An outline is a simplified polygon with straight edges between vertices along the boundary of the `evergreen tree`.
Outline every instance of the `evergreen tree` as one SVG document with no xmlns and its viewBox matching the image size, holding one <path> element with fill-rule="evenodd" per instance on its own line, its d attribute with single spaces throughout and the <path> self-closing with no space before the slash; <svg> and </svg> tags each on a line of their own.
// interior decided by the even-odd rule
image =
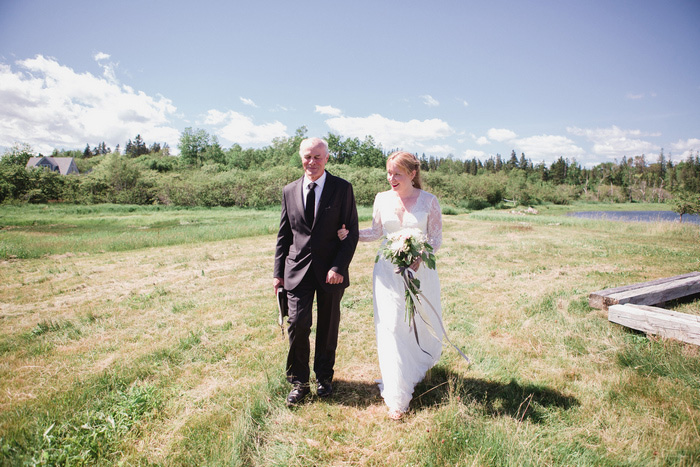
<svg viewBox="0 0 700 467">
<path fill-rule="evenodd" d="M 507 162 L 506 165 L 506 170 L 509 171 L 519 167 L 519 164 L 517 156 L 515 151 L 513 150 L 512 150 L 510 158 Z"/>
<path fill-rule="evenodd" d="M 550 173 L 552 182 L 556 185 L 560 185 L 564 183 L 566 179 L 567 174 L 568 164 L 561 155 L 550 167 Z"/>
<path fill-rule="evenodd" d="M 146 144 L 141 137 L 139 133 L 137 135 L 134 142 L 134 149 L 135 155 L 134 153 L 133 157 L 137 157 L 141 155 L 148 154 L 149 152 L 148 148 Z"/>
<path fill-rule="evenodd" d="M 546 182 L 550 180 L 550 173 L 545 163 L 544 162 L 540 162 L 534 167 L 534 171 L 539 175 L 539 179 L 543 182 Z"/>
<path fill-rule="evenodd" d="M 497 153 L 496 155 L 495 166 L 494 168 L 495 172 L 500 172 L 503 168 L 503 162 L 501 158 L 501 155 Z"/>
<path fill-rule="evenodd" d="M 577 186 L 582 184 L 584 179 L 583 171 L 580 165 L 574 160 L 569 163 L 567 168 L 565 180 L 566 184 L 570 185 Z"/>
<path fill-rule="evenodd" d="M 521 156 L 518 163 L 519 168 L 524 170 L 527 171 L 528 167 L 528 162 L 526 158 L 524 153 L 521 153 Z"/>
</svg>

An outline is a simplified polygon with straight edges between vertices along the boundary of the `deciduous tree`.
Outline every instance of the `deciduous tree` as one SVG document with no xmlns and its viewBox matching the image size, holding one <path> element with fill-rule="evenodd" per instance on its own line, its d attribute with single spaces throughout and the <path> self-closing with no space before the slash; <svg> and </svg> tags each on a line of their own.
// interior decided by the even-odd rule
<svg viewBox="0 0 700 467">
<path fill-rule="evenodd" d="M 186 127 L 182 133 L 179 140 L 178 147 L 181 159 L 185 164 L 197 167 L 201 167 L 203 161 L 203 157 L 206 150 L 210 143 L 210 136 L 205 130 L 201 129 L 193 130 L 192 127 Z"/>
<path fill-rule="evenodd" d="M 680 221 L 682 222 L 683 215 L 688 214 L 700 214 L 700 193 L 688 191 L 679 191 L 675 193 L 671 202 L 672 206 L 672 209 L 680 215 Z"/>
</svg>

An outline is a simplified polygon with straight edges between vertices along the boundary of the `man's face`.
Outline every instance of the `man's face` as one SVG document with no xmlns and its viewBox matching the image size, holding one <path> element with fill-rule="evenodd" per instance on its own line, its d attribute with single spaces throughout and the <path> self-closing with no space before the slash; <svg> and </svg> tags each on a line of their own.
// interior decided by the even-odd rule
<svg viewBox="0 0 700 467">
<path fill-rule="evenodd" d="M 322 144 L 318 144 L 316 145 L 307 147 L 300 149 L 300 154 L 305 174 L 308 179 L 314 181 L 321 177 L 325 170 L 325 166 L 329 158 L 329 156 Z"/>
</svg>

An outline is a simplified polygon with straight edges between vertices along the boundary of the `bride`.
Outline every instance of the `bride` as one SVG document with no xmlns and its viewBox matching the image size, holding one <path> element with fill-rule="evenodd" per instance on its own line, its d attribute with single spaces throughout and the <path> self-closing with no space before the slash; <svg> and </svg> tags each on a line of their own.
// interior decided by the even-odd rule
<svg viewBox="0 0 700 467">
<path fill-rule="evenodd" d="M 374 320 L 379 364 L 382 378 L 379 384 L 381 394 L 389 410 L 389 418 L 399 420 L 408 409 L 415 387 L 424 377 L 426 373 L 440 358 L 442 346 L 440 295 L 440 286 L 437 271 L 422 265 L 420 259 L 410 265 L 420 282 L 420 288 L 425 298 L 423 307 L 432 306 L 435 312 L 424 313 L 429 318 L 431 330 L 422 319 L 415 319 L 415 332 L 405 318 L 405 292 L 402 277 L 394 271 L 394 264 L 381 257 L 375 264 L 373 275 Z M 394 152 L 387 158 L 387 178 L 392 189 L 377 194 L 374 201 L 372 227 L 360 231 L 360 241 L 374 241 L 402 229 L 420 229 L 427 237 L 429 243 L 436 252 L 442 244 L 442 222 L 440 204 L 435 196 L 421 189 L 420 164 L 415 156 L 406 152 Z M 342 229 L 337 233 L 342 240 L 346 236 L 347 230 Z"/>
</svg>

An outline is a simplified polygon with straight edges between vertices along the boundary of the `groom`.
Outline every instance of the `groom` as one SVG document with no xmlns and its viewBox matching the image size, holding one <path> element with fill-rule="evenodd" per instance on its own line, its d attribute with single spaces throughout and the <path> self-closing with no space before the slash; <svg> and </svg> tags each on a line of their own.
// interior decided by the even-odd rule
<svg viewBox="0 0 700 467">
<path fill-rule="evenodd" d="M 314 295 L 317 301 L 317 321 L 314 364 L 318 396 L 327 397 L 331 395 L 340 316 L 340 302 L 345 289 L 349 284 L 348 269 L 358 241 L 358 220 L 353 190 L 350 183 L 325 171 L 329 157 L 328 144 L 320 138 L 308 138 L 301 142 L 299 151 L 304 171 L 303 177 L 285 186 L 283 192 L 281 218 L 275 253 L 273 286 L 276 294 L 279 287 L 286 288 L 289 308 L 288 328 L 289 348 L 286 366 L 287 380 L 294 385 L 286 400 L 288 406 L 297 404 L 310 392 L 309 383 L 310 333 Z M 336 232 L 344 225 L 349 231 L 347 238 L 341 242 Z"/>
</svg>

